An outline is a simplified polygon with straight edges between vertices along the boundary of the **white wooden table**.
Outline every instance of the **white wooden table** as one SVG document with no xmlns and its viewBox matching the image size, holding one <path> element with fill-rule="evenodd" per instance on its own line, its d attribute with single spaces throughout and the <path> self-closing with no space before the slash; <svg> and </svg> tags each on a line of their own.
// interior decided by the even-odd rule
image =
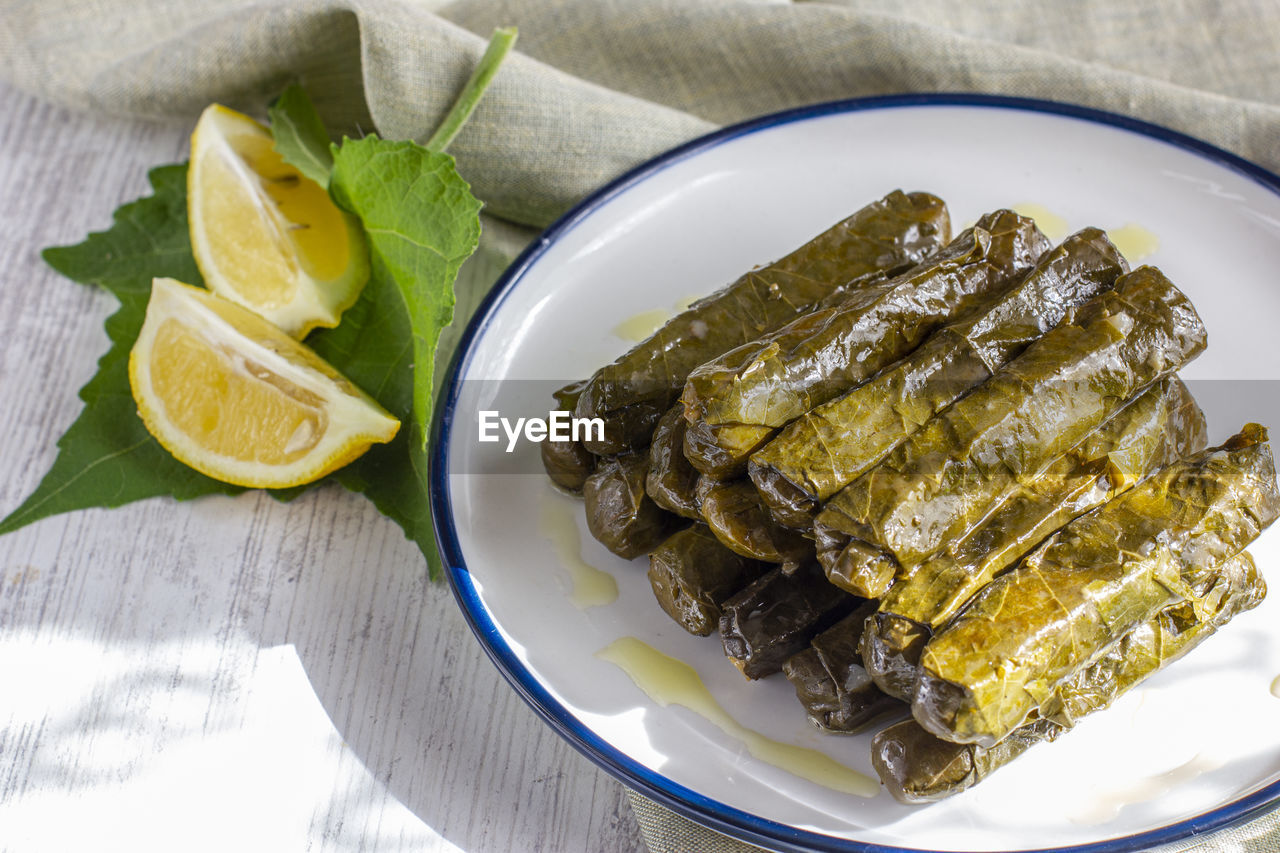
<svg viewBox="0 0 1280 853">
<path fill-rule="evenodd" d="M 0 849 L 17 851 L 124 850 L 632 851 L 643 850 L 624 790 L 542 724 L 500 677 L 466 627 L 446 585 L 427 582 L 422 555 L 363 498 L 329 487 L 284 505 L 258 493 L 181 504 L 165 499 L 53 517 L 0 539 Z M 11 511 L 34 489 L 54 458 L 56 440 L 82 408 L 77 394 L 107 346 L 101 323 L 116 308 L 112 296 L 62 279 L 39 260 L 41 247 L 74 242 L 109 225 L 114 208 L 147 192 L 147 169 L 183 159 L 190 126 L 150 124 L 71 113 L 0 86 L 0 472 L 0 516 Z"/>
</svg>

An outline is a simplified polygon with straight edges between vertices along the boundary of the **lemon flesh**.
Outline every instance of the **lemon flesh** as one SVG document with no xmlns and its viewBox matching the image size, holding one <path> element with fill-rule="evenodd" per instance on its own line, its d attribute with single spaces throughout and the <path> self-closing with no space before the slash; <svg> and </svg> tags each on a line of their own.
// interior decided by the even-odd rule
<svg viewBox="0 0 1280 853">
<path fill-rule="evenodd" d="M 247 116 L 216 104 L 204 111 L 192 135 L 188 190 L 188 212 L 194 258 L 210 290 L 255 312 L 298 339 L 317 326 L 336 327 L 344 310 L 353 304 L 369 276 L 368 250 L 358 221 L 336 206 L 325 189 L 282 160 L 268 129 Z"/>
<path fill-rule="evenodd" d="M 144 322 L 129 359 L 130 386 L 141 417 L 149 432 L 177 459 L 216 480 L 248 487 L 281 488 L 309 483 L 354 460 L 373 444 L 390 441 L 399 429 L 399 421 L 308 348 L 249 310 L 202 289 L 170 279 L 156 278 Z"/>
</svg>

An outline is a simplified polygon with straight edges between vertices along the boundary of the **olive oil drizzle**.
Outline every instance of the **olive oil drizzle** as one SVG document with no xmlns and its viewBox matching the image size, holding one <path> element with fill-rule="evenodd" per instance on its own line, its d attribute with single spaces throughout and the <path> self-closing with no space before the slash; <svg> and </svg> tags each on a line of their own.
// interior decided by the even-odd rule
<svg viewBox="0 0 1280 853">
<path fill-rule="evenodd" d="M 1154 254 L 1159 247 L 1159 239 L 1157 235 L 1140 225 L 1133 223 L 1129 223 L 1107 232 L 1109 238 L 1130 263 L 1136 263 Z"/>
<path fill-rule="evenodd" d="M 654 309 L 641 312 L 621 322 L 613 328 L 614 334 L 623 339 L 632 342 L 641 342 L 649 337 L 671 318 L 671 312 L 665 309 Z"/>
<path fill-rule="evenodd" d="M 717 702 L 694 669 L 682 661 L 664 654 L 636 637 L 627 636 L 619 639 L 597 652 L 596 656 L 621 668 L 642 691 L 661 706 L 680 705 L 703 717 L 730 736 L 741 742 L 753 757 L 799 777 L 840 792 L 867 798 L 876 796 L 880 790 L 879 782 L 867 775 L 856 771 L 816 750 L 776 741 L 740 724 Z"/>
<path fill-rule="evenodd" d="M 1042 205 L 1028 202 L 1015 204 L 1012 209 L 1017 213 L 1035 220 L 1037 227 L 1051 240 L 1055 243 L 1059 242 L 1069 234 L 1069 227 L 1066 219 Z"/>
<path fill-rule="evenodd" d="M 581 555 L 581 537 L 571 511 L 557 495 L 549 495 L 543 503 L 540 521 L 540 532 L 554 547 L 560 562 L 569 573 L 572 585 L 569 601 L 580 610 L 613 603 L 618 598 L 618 585 L 612 575 L 587 563 Z"/>
<path fill-rule="evenodd" d="M 1126 806 L 1154 801 L 1207 773 L 1220 767 L 1222 763 L 1198 754 L 1188 761 L 1163 773 L 1116 788 L 1102 790 L 1093 806 L 1071 816 L 1074 822 L 1089 825 L 1098 825 L 1114 820 Z"/>
</svg>

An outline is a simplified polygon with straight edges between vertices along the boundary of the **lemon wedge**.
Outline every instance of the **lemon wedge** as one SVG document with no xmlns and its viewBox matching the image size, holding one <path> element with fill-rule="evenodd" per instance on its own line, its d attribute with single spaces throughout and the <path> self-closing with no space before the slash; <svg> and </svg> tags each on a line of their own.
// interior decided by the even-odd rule
<svg viewBox="0 0 1280 853">
<path fill-rule="evenodd" d="M 357 458 L 373 444 L 390 441 L 399 429 L 399 421 L 308 348 L 252 312 L 203 289 L 165 278 L 156 278 L 145 319 L 129 360 L 130 386 L 141 417 L 149 432 L 179 460 L 217 480 L 248 487 L 283 488 L 311 482 Z"/>
<path fill-rule="evenodd" d="M 188 180 L 188 211 L 193 255 L 209 289 L 260 314 L 287 333 L 300 339 L 315 326 L 336 327 L 343 311 L 354 303 L 369 276 L 368 251 L 358 220 L 337 207 L 325 189 L 282 160 L 268 129 L 249 117 L 215 103 L 204 111 L 193 132 Z"/>
</svg>

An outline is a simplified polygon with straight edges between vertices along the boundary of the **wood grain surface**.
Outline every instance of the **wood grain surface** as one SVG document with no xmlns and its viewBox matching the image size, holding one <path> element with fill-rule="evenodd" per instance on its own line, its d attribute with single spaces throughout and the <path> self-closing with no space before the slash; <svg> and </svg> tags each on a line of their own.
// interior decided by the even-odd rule
<svg viewBox="0 0 1280 853">
<path fill-rule="evenodd" d="M 427 581 L 425 561 L 399 530 L 358 496 L 327 487 L 285 506 L 258 493 L 180 503 L 164 499 L 55 517 L 0 538 L 0 850 L 299 850 L 630 851 L 643 849 L 623 789 L 544 726 L 499 676 L 465 626 L 446 584 Z M 0 496 L 0 515 L 10 513 L 34 488 L 54 458 L 56 439 L 80 411 L 78 391 L 107 347 L 101 324 L 115 306 L 112 296 L 62 279 L 40 261 L 38 250 L 106 228 L 117 205 L 146 193 L 149 167 L 184 159 L 190 124 L 147 124 L 68 112 L 0 86 Z"/>
</svg>

